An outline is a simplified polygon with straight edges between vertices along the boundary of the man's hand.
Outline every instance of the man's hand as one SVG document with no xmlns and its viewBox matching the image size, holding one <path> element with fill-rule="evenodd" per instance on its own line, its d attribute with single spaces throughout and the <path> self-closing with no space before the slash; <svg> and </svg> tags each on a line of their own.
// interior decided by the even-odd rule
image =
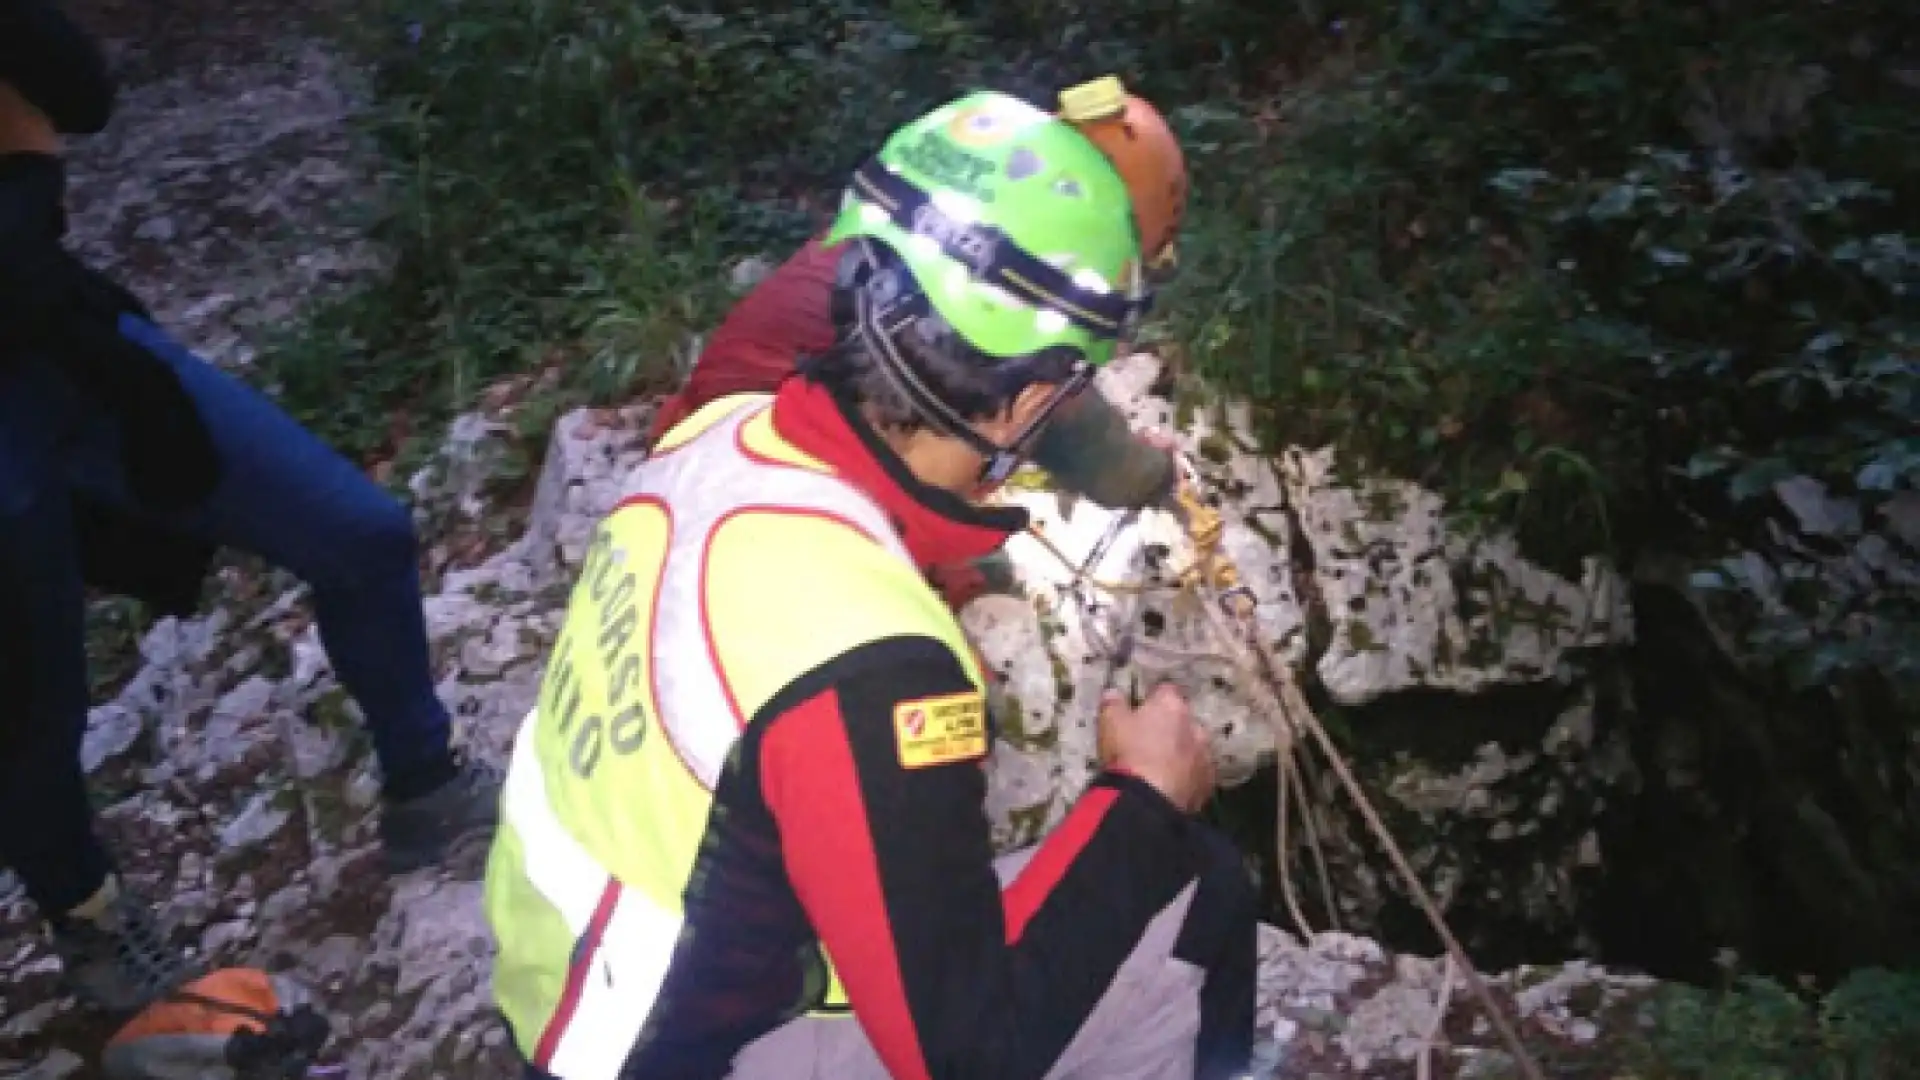
<svg viewBox="0 0 1920 1080">
<path fill-rule="evenodd" d="M 1162 683 L 1136 709 L 1117 691 L 1109 691 L 1103 696 L 1099 721 L 1099 746 L 1102 765 L 1133 774 L 1163 793 L 1167 798 L 1186 813 L 1196 813 L 1213 793 L 1216 777 L 1208 732 L 1192 717 L 1187 701 L 1174 685 Z"/>
</svg>

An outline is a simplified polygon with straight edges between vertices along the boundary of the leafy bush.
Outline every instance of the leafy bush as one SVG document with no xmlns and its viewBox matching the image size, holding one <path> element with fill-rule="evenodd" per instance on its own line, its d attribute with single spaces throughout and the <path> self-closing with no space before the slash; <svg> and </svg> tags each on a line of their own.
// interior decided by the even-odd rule
<svg viewBox="0 0 1920 1080">
<path fill-rule="evenodd" d="M 723 263 L 738 256 L 783 254 L 821 223 L 847 173 L 895 126 L 974 84 L 1040 97 L 1098 70 L 1166 72 L 1169 61 L 1209 62 L 1244 49 L 1245 28 L 1271 23 L 1256 7 L 1223 1 L 1186 6 L 1198 37 L 1161 35 L 1150 28 L 1170 5 L 1149 0 L 1072 12 L 1006 0 L 969 4 L 824 0 L 798 8 L 717 1 L 696 9 L 587 0 L 373 0 L 348 33 L 375 65 L 378 107 L 370 126 L 390 165 L 375 231 L 397 260 L 388 279 L 321 310 L 265 364 L 293 412 L 354 454 L 391 450 L 397 433 L 468 402 L 489 379 L 550 363 L 564 365 L 578 394 L 616 397 L 670 376 L 663 363 L 690 334 L 708 328 L 720 313 Z M 1146 80 L 1184 87 L 1186 78 Z"/>
<path fill-rule="evenodd" d="M 1920 975 L 1867 969 L 1855 973 L 1828 994 L 1811 1002 L 1768 979 L 1744 977 L 1723 992 L 1674 987 L 1661 990 L 1646 1008 L 1646 1035 L 1635 1048 L 1637 1074 L 1645 1080 L 1893 1080 L 1912 1075 L 1920 1052 Z"/>
<path fill-rule="evenodd" d="M 1918 18 L 1909 6 L 1673 5 L 1545 0 L 1416 1 L 1355 11 L 1366 48 L 1259 110 L 1210 108 L 1190 116 L 1195 141 L 1209 150 L 1199 195 L 1206 251 L 1179 322 L 1201 372 L 1260 401 L 1276 439 L 1341 445 L 1353 466 L 1394 471 L 1443 488 L 1466 517 L 1515 528 L 1530 552 L 1564 568 L 1591 551 L 1628 561 L 1649 547 L 1705 559 L 1772 541 L 1776 482 L 1803 475 L 1858 503 L 1865 521 L 1920 484 L 1920 211 L 1920 137 L 1907 70 Z M 1911 683 L 1919 611 L 1902 583 L 1888 578 L 1841 599 L 1822 594 L 1750 605 L 1783 617 L 1755 636 L 1765 658 L 1796 661 L 1804 681 L 1859 665 Z"/>
<path fill-rule="evenodd" d="M 722 266 L 735 256 L 781 254 L 822 223 L 844 174 L 893 126 L 971 84 L 1040 96 L 1080 76 L 1111 69 L 1173 108 L 1197 177 L 1185 281 L 1164 299 L 1165 327 L 1215 385 L 1250 396 L 1276 440 L 1341 446 L 1347 466 L 1398 473 L 1440 488 L 1467 522 L 1515 529 L 1528 552 L 1561 570 L 1598 551 L 1628 563 L 1649 547 L 1693 558 L 1744 612 L 1759 659 L 1785 663 L 1806 684 L 1855 668 L 1920 680 L 1920 606 L 1881 566 L 1847 566 L 1859 589 L 1825 587 L 1835 570 L 1807 556 L 1763 582 L 1735 554 L 1777 535 L 1779 480 L 1809 476 L 1874 525 L 1920 478 L 1919 135 L 1909 51 L 1920 21 L 1908 5 L 1653 5 L 1621 0 L 1357 0 L 1282 8 L 1241 0 L 1042 4 L 1027 0 L 823 0 L 796 8 L 716 0 L 699 9 L 586 0 L 377 0 L 359 42 L 378 61 L 376 134 L 394 164 L 378 232 L 397 256 L 391 278 L 323 311 L 269 363 L 295 413 L 356 453 L 381 450 L 505 373 L 558 364 L 574 396 L 611 398 L 666 381 L 680 346 L 720 314 Z"/>
<path fill-rule="evenodd" d="M 669 374 L 660 367 L 687 334 L 708 327 L 719 313 L 722 252 L 786 246 L 803 235 L 811 222 L 796 196 L 845 164 L 796 117 L 842 114 L 833 104 L 851 90 L 833 79 L 835 56 L 877 48 L 864 30 L 849 23 L 843 40 L 816 44 L 811 12 L 756 16 L 743 23 L 661 7 L 566 0 L 530 4 L 509 0 L 463 4 L 392 1 L 360 29 L 377 66 L 375 134 L 393 165 L 377 235 L 396 255 L 391 278 L 318 315 L 301 348 L 283 349 L 273 370 L 295 410 L 356 452 L 377 448 L 387 434 L 368 422 L 402 401 L 445 408 L 466 403 L 488 379 L 558 360 L 601 394 L 624 393 Z M 592 348 L 601 330 L 620 348 Z"/>
</svg>

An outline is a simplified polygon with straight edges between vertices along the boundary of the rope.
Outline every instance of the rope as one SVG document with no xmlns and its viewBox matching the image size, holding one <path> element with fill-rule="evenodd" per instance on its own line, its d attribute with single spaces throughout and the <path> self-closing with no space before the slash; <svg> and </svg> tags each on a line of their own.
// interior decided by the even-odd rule
<svg viewBox="0 0 1920 1080">
<path fill-rule="evenodd" d="M 1397 842 L 1354 775 L 1340 751 L 1291 678 L 1274 671 L 1268 656 L 1250 636 L 1245 643 L 1256 662 L 1254 669 L 1245 671 L 1279 692 L 1285 713 L 1300 718 L 1393 866 L 1444 945 L 1451 961 L 1459 968 L 1526 1080 L 1544 1080 L 1544 1076 L 1453 932 Z M 1209 605 L 1205 610 L 1222 640 L 1232 640 Z"/>
<path fill-rule="evenodd" d="M 1298 759 L 1306 754 L 1304 748 L 1295 744 L 1295 752 L 1283 757 L 1283 776 L 1291 773 L 1294 777 L 1293 790 L 1307 835 L 1307 848 L 1313 860 L 1320 888 L 1323 909 L 1326 913 L 1330 929 L 1337 932 L 1342 929 L 1337 907 L 1332 892 L 1331 877 L 1309 796 L 1309 789 L 1301 773 Z M 1310 931 L 1310 925 L 1302 921 L 1302 928 Z M 1280 850 L 1284 860 L 1287 848 L 1283 846 Z M 1283 863 L 1283 877 L 1287 874 Z"/>
<path fill-rule="evenodd" d="M 1295 801 L 1295 785 L 1299 782 L 1292 754 L 1280 756 L 1279 789 L 1277 801 L 1276 843 L 1277 873 L 1283 898 L 1291 918 L 1304 934 L 1311 933 L 1311 926 L 1299 904 L 1293 885 L 1290 864 L 1291 835 L 1289 825 L 1289 808 Z M 1311 811 L 1302 798 L 1303 819 L 1310 819 Z"/>
<path fill-rule="evenodd" d="M 1192 561 L 1169 582 L 1110 583 L 1092 577 L 1088 567 L 1078 567 L 1036 528 L 1028 532 L 1073 575 L 1068 587 L 1078 595 L 1083 584 L 1114 594 L 1194 591 L 1211 634 L 1221 646 L 1219 652 L 1161 649 L 1193 659 L 1225 660 L 1250 684 L 1264 687 L 1278 706 L 1269 718 L 1280 741 L 1282 761 L 1292 758 L 1294 728 L 1304 726 L 1444 946 L 1449 968 L 1447 984 L 1450 993 L 1451 969 L 1457 967 L 1526 1080 L 1546 1079 L 1466 952 L 1330 736 L 1301 693 L 1290 673 L 1277 672 L 1267 651 L 1260 647 L 1254 618 L 1257 601 L 1230 560 L 1219 551 L 1224 535 L 1224 519 L 1197 496 L 1197 477 L 1183 460 L 1182 477 L 1175 498 L 1196 553 Z M 1330 919 L 1334 912 L 1325 863 L 1317 862 Z M 1290 884 L 1282 884 L 1292 915 L 1299 917 Z M 1302 792 L 1303 820 L 1311 833 L 1313 816 Z M 1311 841 L 1317 861 L 1322 858 L 1316 836 Z M 1091 639 L 1095 619 L 1084 621 Z M 1225 624 L 1228 614 L 1240 625 L 1236 628 Z M 1285 876 L 1287 861 L 1282 848 L 1281 871 Z M 1287 782 L 1283 764 L 1283 800 Z M 1135 650 L 1149 643 L 1137 640 Z"/>
</svg>

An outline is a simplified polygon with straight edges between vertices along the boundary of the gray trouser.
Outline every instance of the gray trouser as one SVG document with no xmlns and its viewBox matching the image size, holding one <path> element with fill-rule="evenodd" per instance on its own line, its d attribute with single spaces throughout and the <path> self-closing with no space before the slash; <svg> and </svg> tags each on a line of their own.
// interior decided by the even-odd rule
<svg viewBox="0 0 1920 1080">
<path fill-rule="evenodd" d="M 1202 968 L 1173 955 L 1198 884 L 1191 884 L 1155 917 L 1101 1000 L 1047 1076 L 1047 1080 L 1191 1080 L 1201 1023 L 1200 994 L 1206 976 Z M 730 1080 L 890 1080 L 890 1075 L 854 1018 L 835 1016 L 798 1018 L 748 1045 L 736 1056 Z M 996 860 L 995 868 L 1004 889 L 1025 865 L 1035 849 L 1027 849 Z"/>
</svg>

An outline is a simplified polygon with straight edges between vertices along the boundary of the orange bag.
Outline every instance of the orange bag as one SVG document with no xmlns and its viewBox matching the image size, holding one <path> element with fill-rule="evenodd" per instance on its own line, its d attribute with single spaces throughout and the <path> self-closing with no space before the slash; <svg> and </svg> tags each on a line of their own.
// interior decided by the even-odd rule
<svg viewBox="0 0 1920 1080">
<path fill-rule="evenodd" d="M 111 1037 L 101 1057 L 103 1072 L 113 1080 L 257 1080 L 305 1077 L 327 1042 L 328 1022 L 310 1006 L 305 993 L 291 981 L 250 967 L 218 970 L 185 986 L 136 1016 Z"/>
</svg>

